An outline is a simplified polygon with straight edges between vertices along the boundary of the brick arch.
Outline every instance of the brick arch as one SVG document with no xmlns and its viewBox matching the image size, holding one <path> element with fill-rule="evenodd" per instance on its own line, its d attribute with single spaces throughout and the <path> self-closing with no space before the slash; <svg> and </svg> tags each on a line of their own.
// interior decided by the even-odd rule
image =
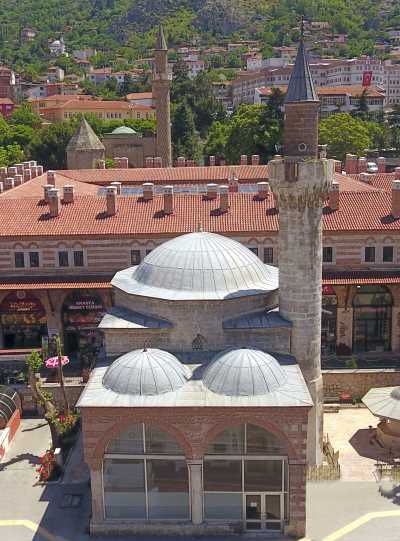
<svg viewBox="0 0 400 541">
<path fill-rule="evenodd" d="M 279 440 L 285 444 L 288 456 L 295 459 L 299 458 L 298 454 L 288 436 L 279 428 L 274 424 L 266 420 L 257 419 L 256 420 L 252 414 L 243 414 L 240 419 L 235 419 L 230 422 L 226 420 L 222 421 L 215 425 L 206 433 L 201 446 L 201 455 L 207 454 L 207 450 L 209 443 L 211 443 L 219 433 L 223 432 L 227 428 L 238 426 L 245 424 L 251 424 L 267 431 L 276 436 Z"/>
<path fill-rule="evenodd" d="M 138 424 L 143 423 L 148 425 L 155 426 L 175 439 L 182 449 L 184 455 L 188 457 L 192 457 L 192 447 L 182 432 L 173 426 L 165 425 L 158 421 L 154 421 L 154 415 L 150 413 L 146 414 L 145 413 L 137 417 L 126 416 L 114 424 L 111 428 L 107 428 L 97 442 L 94 450 L 92 454 L 92 460 L 88 460 L 94 465 L 99 465 L 103 459 L 108 443 L 117 436 L 122 433 L 132 424 Z"/>
</svg>

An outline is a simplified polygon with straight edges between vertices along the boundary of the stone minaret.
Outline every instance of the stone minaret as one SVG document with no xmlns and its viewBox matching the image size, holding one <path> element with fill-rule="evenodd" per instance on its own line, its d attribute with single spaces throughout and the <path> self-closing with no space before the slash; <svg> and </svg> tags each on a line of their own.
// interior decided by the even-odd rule
<svg viewBox="0 0 400 541">
<path fill-rule="evenodd" d="M 163 168 L 172 166 L 171 126 L 170 109 L 170 79 L 168 71 L 168 50 L 165 39 L 162 26 L 160 26 L 155 51 L 152 88 L 153 97 L 156 107 L 156 122 L 157 120 L 156 145 L 157 155 L 161 157 Z"/>
<path fill-rule="evenodd" d="M 323 423 L 323 393 L 320 350 L 321 334 L 322 268 L 322 209 L 325 196 L 333 179 L 333 161 L 318 157 L 318 119 L 319 101 L 315 91 L 302 38 L 288 88 L 285 103 L 283 157 L 277 155 L 269 164 L 269 179 L 276 198 L 279 212 L 279 308 L 282 316 L 292 322 L 291 352 L 297 359 L 314 402 L 309 418 L 307 457 L 308 464 L 320 463 Z"/>
</svg>

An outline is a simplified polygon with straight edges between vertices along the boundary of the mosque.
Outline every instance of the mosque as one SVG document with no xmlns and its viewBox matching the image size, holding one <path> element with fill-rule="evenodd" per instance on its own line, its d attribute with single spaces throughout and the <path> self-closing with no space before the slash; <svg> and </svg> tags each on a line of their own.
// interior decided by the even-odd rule
<svg viewBox="0 0 400 541">
<path fill-rule="evenodd" d="M 322 382 L 320 370 L 320 349 L 322 237 L 321 226 L 323 203 L 332 181 L 333 163 L 318 154 L 318 103 L 302 41 L 286 96 L 283 156 L 277 156 L 269 163 L 269 174 L 280 222 L 280 270 L 265 264 L 251 251 L 230 238 L 199 230 L 167 241 L 149 253 L 139 265 L 118 272 L 113 279 L 114 305 L 99 323 L 105 337 L 106 358 L 98 363 L 78 403 L 82 418 L 85 458 L 91 473 L 92 509 L 91 534 L 161 534 L 200 535 L 247 531 L 304 536 L 306 519 L 305 499 L 307 466 L 321 461 L 322 417 Z"/>
</svg>

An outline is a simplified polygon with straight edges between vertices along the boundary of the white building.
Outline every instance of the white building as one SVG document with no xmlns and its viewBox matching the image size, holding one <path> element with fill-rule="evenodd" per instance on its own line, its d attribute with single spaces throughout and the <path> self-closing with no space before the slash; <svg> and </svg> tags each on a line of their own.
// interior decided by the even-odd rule
<svg viewBox="0 0 400 541">
<path fill-rule="evenodd" d="M 66 54 L 66 48 L 63 37 L 62 37 L 58 40 L 54 40 L 49 46 L 50 52 L 52 56 L 59 56 L 65 54 Z"/>
</svg>

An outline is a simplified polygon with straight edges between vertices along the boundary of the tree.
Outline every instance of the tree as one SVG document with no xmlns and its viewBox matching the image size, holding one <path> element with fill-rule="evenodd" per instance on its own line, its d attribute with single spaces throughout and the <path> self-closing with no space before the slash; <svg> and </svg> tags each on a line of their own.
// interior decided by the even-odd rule
<svg viewBox="0 0 400 541">
<path fill-rule="evenodd" d="M 388 117 L 388 124 L 390 131 L 390 143 L 396 148 L 400 148 L 400 105 L 397 104 L 392 106 L 392 111 L 389 112 Z"/>
<path fill-rule="evenodd" d="M 359 97 L 358 95 L 358 103 L 356 108 L 353 112 L 353 116 L 362 120 L 368 120 L 369 118 L 369 109 L 367 99 L 367 88 L 364 88 L 364 89 Z"/>
<path fill-rule="evenodd" d="M 361 155 L 363 154 L 364 149 L 371 148 L 372 142 L 367 124 L 361 120 L 357 119 L 346 113 L 339 113 L 330 116 L 320 122 L 320 144 L 328 144 L 328 156 L 336 158 L 340 160 L 344 160 L 345 154 L 350 153 Z"/>
<path fill-rule="evenodd" d="M 32 128 L 36 128 L 41 125 L 42 121 L 39 115 L 33 111 L 32 106 L 28 103 L 23 103 L 21 106 L 14 110 L 12 114 L 9 123 L 15 125 L 19 125 L 28 126 Z"/>
<path fill-rule="evenodd" d="M 35 132 L 34 138 L 28 148 L 29 155 L 34 156 L 37 161 L 43 165 L 45 169 L 66 169 L 66 148 L 76 129 L 76 124 L 69 122 L 62 122 L 43 127 Z"/>
<path fill-rule="evenodd" d="M 198 136 L 196 132 L 193 114 L 187 102 L 185 101 L 181 101 L 176 108 L 173 115 L 172 128 L 173 154 L 175 159 L 179 156 L 184 156 L 187 158 L 197 161 L 200 156 L 200 152 Z"/>
</svg>

